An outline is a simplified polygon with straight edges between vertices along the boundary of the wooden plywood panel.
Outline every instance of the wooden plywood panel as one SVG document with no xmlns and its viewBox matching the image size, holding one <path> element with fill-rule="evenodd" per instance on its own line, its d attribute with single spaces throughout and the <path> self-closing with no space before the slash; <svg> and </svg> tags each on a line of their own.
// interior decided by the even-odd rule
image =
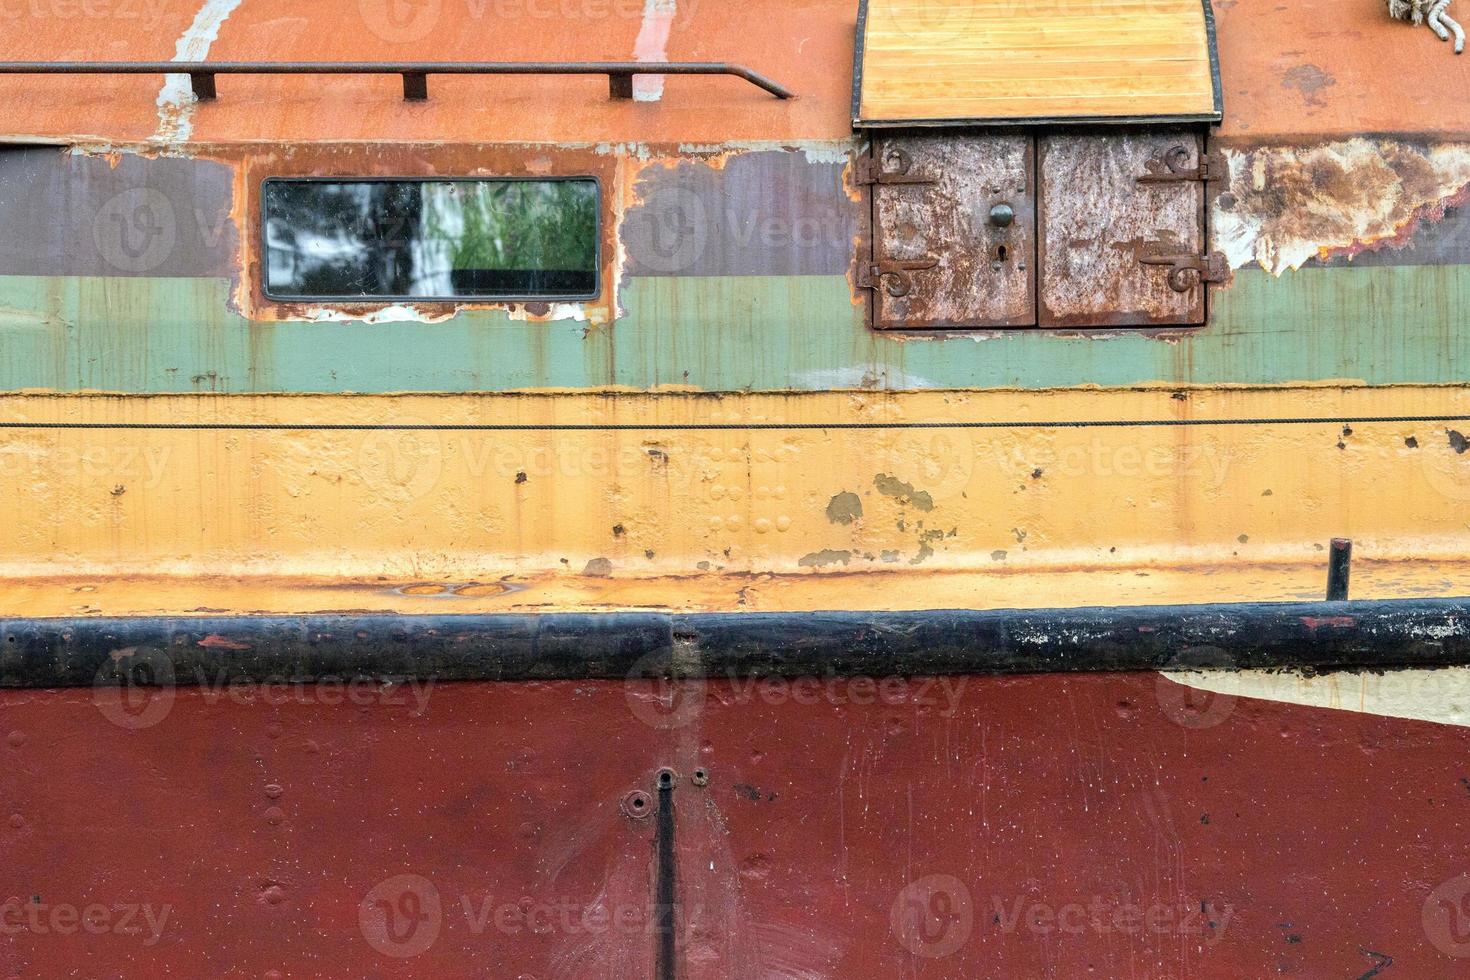
<svg viewBox="0 0 1470 980">
<path fill-rule="evenodd" d="M 1061 0 L 1046 4 L 1021 4 L 1011 0 L 866 0 L 861 18 L 854 119 L 858 126 L 931 122 L 1171 118 L 1214 121 L 1220 117 L 1210 17 L 1202 0 Z"/>
</svg>

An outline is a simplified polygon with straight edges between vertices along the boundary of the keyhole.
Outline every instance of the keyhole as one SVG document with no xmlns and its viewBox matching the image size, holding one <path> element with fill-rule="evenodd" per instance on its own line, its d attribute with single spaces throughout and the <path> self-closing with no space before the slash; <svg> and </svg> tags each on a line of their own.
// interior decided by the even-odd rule
<svg viewBox="0 0 1470 980">
<path fill-rule="evenodd" d="M 1008 246 L 1004 244 L 998 244 L 995 250 L 994 256 L 996 261 L 1000 262 L 1004 262 L 1008 260 L 1009 254 Z"/>
</svg>

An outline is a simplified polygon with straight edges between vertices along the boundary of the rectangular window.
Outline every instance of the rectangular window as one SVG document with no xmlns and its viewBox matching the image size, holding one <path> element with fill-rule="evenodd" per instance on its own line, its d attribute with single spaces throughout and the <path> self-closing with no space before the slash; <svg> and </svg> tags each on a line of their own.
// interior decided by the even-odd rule
<svg viewBox="0 0 1470 980">
<path fill-rule="evenodd" d="M 595 178 L 401 179 L 273 178 L 263 182 L 264 290 L 271 299 L 323 301 L 412 300 L 416 301 L 571 300 L 596 298 L 599 284 L 600 196 Z"/>
</svg>

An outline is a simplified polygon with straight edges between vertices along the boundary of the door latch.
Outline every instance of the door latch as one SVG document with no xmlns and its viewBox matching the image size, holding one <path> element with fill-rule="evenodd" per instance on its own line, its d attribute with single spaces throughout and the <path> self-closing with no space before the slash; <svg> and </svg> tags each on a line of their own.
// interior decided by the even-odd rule
<svg viewBox="0 0 1470 980">
<path fill-rule="evenodd" d="M 1145 163 L 1146 173 L 1135 179 L 1140 184 L 1219 180 L 1227 175 L 1223 160 L 1204 153 L 1198 153 L 1188 146 L 1176 144 Z"/>
<path fill-rule="evenodd" d="M 1138 257 L 1141 264 L 1168 267 L 1167 281 L 1170 288 L 1183 294 L 1201 283 L 1216 283 L 1225 281 L 1229 274 L 1228 263 L 1222 253 L 1213 252 L 1205 255 L 1192 254 L 1156 255 L 1146 255 Z"/>
<path fill-rule="evenodd" d="M 933 178 L 911 174 L 912 159 L 906 151 L 897 147 L 888 147 L 880 158 L 862 157 L 858 158 L 854 167 L 854 182 L 858 185 L 931 185 L 936 182 Z M 884 168 L 891 160 L 895 164 L 892 170 Z"/>
<path fill-rule="evenodd" d="M 860 268 L 856 285 L 860 288 L 871 289 L 883 288 L 889 296 L 899 298 L 907 295 L 911 292 L 913 285 L 911 273 L 932 269 L 938 266 L 938 257 L 927 256 L 917 260 L 887 260 L 868 263 Z"/>
</svg>

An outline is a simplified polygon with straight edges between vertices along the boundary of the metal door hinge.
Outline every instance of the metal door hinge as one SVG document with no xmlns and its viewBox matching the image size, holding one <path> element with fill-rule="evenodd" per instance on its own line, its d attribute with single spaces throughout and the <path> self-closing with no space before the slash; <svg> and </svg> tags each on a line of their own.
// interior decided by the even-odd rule
<svg viewBox="0 0 1470 980">
<path fill-rule="evenodd" d="M 1198 153 L 1189 146 L 1177 144 L 1145 163 L 1146 173 L 1135 179 L 1141 184 L 1194 181 L 1203 182 L 1222 179 L 1228 175 L 1223 159 L 1212 154 Z"/>
<path fill-rule="evenodd" d="M 1168 266 L 1167 281 L 1170 288 L 1177 292 L 1186 292 L 1202 283 L 1216 283 L 1225 281 L 1229 275 L 1229 267 L 1224 255 L 1218 251 L 1203 255 L 1194 254 L 1176 255 L 1147 255 L 1139 257 L 1139 262 L 1145 265 Z"/>
<path fill-rule="evenodd" d="M 882 288 L 891 296 L 896 298 L 908 295 L 913 285 L 911 273 L 932 269 L 938 266 L 938 259 L 932 256 L 917 260 L 888 260 L 866 263 L 860 267 L 856 284 L 859 288 L 870 289 Z"/>
<path fill-rule="evenodd" d="M 853 178 L 856 185 L 931 185 L 936 182 L 933 178 L 910 174 L 912 163 L 910 155 L 904 150 L 894 147 L 889 147 L 880 158 L 860 157 L 855 161 Z M 893 169 L 884 169 L 890 161 L 894 164 Z"/>
</svg>

